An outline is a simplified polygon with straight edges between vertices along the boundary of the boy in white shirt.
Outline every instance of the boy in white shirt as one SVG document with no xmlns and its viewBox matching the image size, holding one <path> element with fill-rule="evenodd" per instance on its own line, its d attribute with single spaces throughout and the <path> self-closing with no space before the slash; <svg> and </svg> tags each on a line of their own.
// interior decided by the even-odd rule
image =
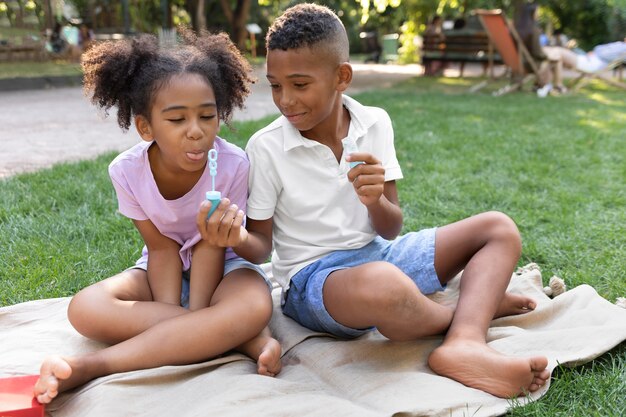
<svg viewBox="0 0 626 417">
<path fill-rule="evenodd" d="M 283 312 L 305 326 L 346 338 L 354 338 L 374 328 L 391 340 L 409 340 L 447 332 L 444 343 L 429 356 L 429 365 L 437 373 L 500 397 L 511 397 L 538 390 L 548 379 L 547 358 L 540 356 L 521 358 L 507 357 L 487 346 L 485 339 L 490 322 L 494 317 L 529 312 L 536 305 L 530 298 L 504 293 L 521 252 L 521 238 L 514 222 L 504 214 L 495 212 L 483 213 L 452 224 L 396 237 L 401 230 L 403 217 L 395 182 L 403 176 L 395 154 L 392 124 L 386 112 L 378 108 L 364 106 L 343 94 L 352 80 L 352 69 L 348 62 L 348 42 L 345 29 L 336 15 L 326 7 L 310 4 L 300 4 L 289 9 L 274 22 L 267 35 L 267 77 L 271 85 L 273 98 L 282 116 L 252 137 L 246 149 L 251 163 L 249 187 L 247 235 L 243 237 L 236 253 L 254 262 L 262 262 L 275 249 L 273 265 L 275 276 L 284 289 Z M 464 270 L 458 307 L 454 310 L 431 301 L 424 295 L 438 291 L 461 270 Z M 348 151 L 355 144 L 359 151 Z"/>
</svg>

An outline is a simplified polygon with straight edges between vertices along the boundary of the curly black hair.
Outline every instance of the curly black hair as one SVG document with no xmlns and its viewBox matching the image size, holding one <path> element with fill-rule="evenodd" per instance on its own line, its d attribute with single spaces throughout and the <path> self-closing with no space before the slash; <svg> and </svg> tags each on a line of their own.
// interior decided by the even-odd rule
<svg viewBox="0 0 626 417">
<path fill-rule="evenodd" d="M 341 21 L 333 11 L 327 7 L 311 3 L 302 3 L 287 9 L 281 16 L 277 18 L 269 29 L 266 36 L 266 43 L 268 51 L 279 49 L 281 50 L 296 49 L 306 47 L 322 47 L 331 52 L 339 62 L 347 62 L 349 53 L 349 48 L 346 30 Z"/>
<path fill-rule="evenodd" d="M 251 67 L 226 34 L 201 31 L 198 36 L 189 28 L 179 28 L 180 44 L 173 48 L 160 48 L 158 38 L 153 35 L 143 35 L 129 40 L 105 42 L 96 45 L 85 53 L 82 60 L 85 93 L 90 95 L 93 104 L 107 111 L 112 107 L 117 107 L 117 122 L 124 131 L 130 127 L 133 117 L 140 115 L 150 120 L 150 111 L 157 92 L 173 76 L 179 74 L 192 73 L 201 75 L 212 88 L 215 95 L 218 117 L 228 125 L 235 107 L 241 108 L 250 90 L 250 84 L 255 81 L 251 74 Z"/>
</svg>

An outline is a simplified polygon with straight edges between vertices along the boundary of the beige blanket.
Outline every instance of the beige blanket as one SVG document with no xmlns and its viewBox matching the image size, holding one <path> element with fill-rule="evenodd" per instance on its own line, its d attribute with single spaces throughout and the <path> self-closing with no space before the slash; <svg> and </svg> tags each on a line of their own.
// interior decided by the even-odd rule
<svg viewBox="0 0 626 417">
<path fill-rule="evenodd" d="M 442 337 L 433 337 L 413 342 L 391 343 L 375 332 L 353 341 L 342 341 L 306 330 L 281 314 L 278 304 L 278 290 L 274 290 L 275 313 L 270 326 L 283 347 L 283 371 L 276 379 L 255 375 L 255 364 L 243 355 L 234 354 L 196 365 L 169 367 L 113 375 L 98 379 L 63 395 L 47 407 L 47 414 L 55 417 L 70 416 L 238 416 L 492 416 L 504 413 L 510 406 L 509 402 L 433 374 L 425 363 L 429 352 L 441 342 Z M 538 308 L 527 315 L 494 320 L 488 336 L 490 345 L 502 352 L 512 355 L 548 355 L 550 371 L 558 364 L 576 365 L 592 360 L 626 339 L 626 310 L 603 299 L 590 286 L 582 285 L 551 300 L 542 292 L 540 271 L 532 269 L 514 275 L 509 290 L 530 295 L 538 301 Z M 66 319 L 67 298 L 29 302 L 0 309 L 0 376 L 38 373 L 39 362 L 48 354 L 72 355 L 101 348 L 101 344 L 88 340 L 76 333 Z M 456 281 L 444 292 L 433 297 L 443 303 L 454 303 L 458 294 Z M 546 385 L 533 399 L 541 397 L 549 389 Z"/>
</svg>

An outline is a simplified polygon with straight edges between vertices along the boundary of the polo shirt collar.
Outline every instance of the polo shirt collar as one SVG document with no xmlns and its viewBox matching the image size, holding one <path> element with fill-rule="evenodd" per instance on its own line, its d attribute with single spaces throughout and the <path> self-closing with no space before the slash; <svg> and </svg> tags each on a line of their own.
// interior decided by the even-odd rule
<svg viewBox="0 0 626 417">
<path fill-rule="evenodd" d="M 347 108 L 350 113 L 351 118 L 349 131 L 357 138 L 365 135 L 368 130 L 375 122 L 375 118 L 368 116 L 366 108 L 357 101 L 346 95 L 342 95 L 342 99 L 343 105 Z M 283 116 L 281 116 L 282 127 L 284 135 L 284 151 L 288 151 L 297 147 L 312 147 L 320 144 L 316 141 L 303 137 L 297 129 Z"/>
</svg>

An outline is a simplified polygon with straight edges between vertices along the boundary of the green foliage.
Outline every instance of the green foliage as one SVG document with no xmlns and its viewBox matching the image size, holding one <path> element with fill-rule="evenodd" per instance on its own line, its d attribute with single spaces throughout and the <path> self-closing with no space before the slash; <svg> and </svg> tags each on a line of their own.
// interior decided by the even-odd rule
<svg viewBox="0 0 626 417">
<path fill-rule="evenodd" d="M 626 3 L 622 0 L 582 0 L 574 2 L 565 0 L 544 0 L 543 3 L 550 8 L 558 20 L 558 24 L 568 36 L 576 39 L 580 47 L 585 50 L 590 50 L 596 45 L 616 40 L 622 40 L 626 34 Z"/>
</svg>

